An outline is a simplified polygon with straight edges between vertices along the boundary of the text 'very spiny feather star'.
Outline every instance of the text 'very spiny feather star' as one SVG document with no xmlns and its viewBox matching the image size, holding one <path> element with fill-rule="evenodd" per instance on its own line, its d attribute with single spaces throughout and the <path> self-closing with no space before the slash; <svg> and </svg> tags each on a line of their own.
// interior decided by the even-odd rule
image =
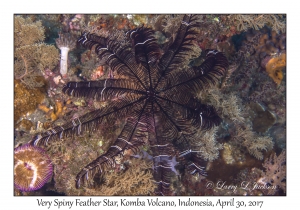
<svg viewBox="0 0 300 210">
<path fill-rule="evenodd" d="M 79 188 L 85 180 L 91 179 L 98 172 L 102 174 L 107 167 L 114 167 L 116 157 L 122 155 L 126 149 L 136 150 L 140 145 L 147 144 L 150 148 L 150 153 L 153 159 L 153 175 L 157 185 L 156 194 L 161 195 L 170 194 L 170 181 L 174 168 L 174 157 L 183 161 L 190 174 L 199 174 L 206 175 L 199 152 L 200 148 L 192 143 L 197 142 L 196 133 L 199 129 L 210 129 L 214 126 L 220 124 L 221 120 L 212 106 L 201 104 L 200 100 L 195 97 L 196 93 L 204 89 L 207 85 L 216 83 L 220 77 L 224 75 L 229 63 L 224 54 L 215 50 L 206 50 L 205 60 L 199 67 L 193 67 L 181 64 L 187 63 L 188 56 L 192 53 L 198 26 L 197 15 L 185 15 L 178 30 L 176 37 L 162 55 L 158 42 L 154 37 L 154 31 L 146 27 L 140 27 L 126 33 L 126 37 L 130 42 L 123 42 L 113 37 L 103 37 L 85 32 L 78 40 L 80 44 L 89 49 L 95 49 L 95 52 L 101 60 L 105 61 L 113 73 L 118 75 L 118 78 L 109 78 L 104 80 L 85 82 L 69 82 L 63 89 L 63 93 L 77 97 L 92 97 L 96 100 L 109 102 L 107 106 L 88 113 L 61 126 L 56 127 L 36 136 L 31 140 L 31 144 L 38 145 L 47 145 L 54 137 L 62 138 L 73 134 L 95 129 L 103 122 L 108 123 L 114 123 L 116 119 L 125 119 L 126 123 L 112 146 L 104 153 L 81 170 L 76 177 L 76 187 Z"/>
</svg>

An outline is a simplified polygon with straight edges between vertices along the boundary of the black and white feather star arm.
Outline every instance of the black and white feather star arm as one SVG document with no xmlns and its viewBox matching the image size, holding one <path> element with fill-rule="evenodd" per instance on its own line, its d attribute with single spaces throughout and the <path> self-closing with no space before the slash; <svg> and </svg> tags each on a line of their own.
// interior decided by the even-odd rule
<svg viewBox="0 0 300 210">
<path fill-rule="evenodd" d="M 88 48 L 91 49 L 95 46 L 96 53 L 100 59 L 106 61 L 106 63 L 111 69 L 113 71 L 117 72 L 121 76 L 127 76 L 132 80 L 138 82 L 145 90 L 147 85 L 148 81 L 147 75 L 143 74 L 144 70 L 140 68 L 140 64 L 136 62 L 134 54 L 131 49 L 131 47 L 126 45 L 124 46 L 119 43 L 118 40 L 110 39 L 105 39 L 105 47 L 101 41 L 100 45 L 97 41 L 99 39 L 102 41 L 101 37 L 93 34 L 86 34 L 88 35 L 83 34 L 78 40 L 79 43 Z"/>
<path fill-rule="evenodd" d="M 86 130 L 93 131 L 98 125 L 102 123 L 105 118 L 107 123 L 111 123 L 118 117 L 120 118 L 125 116 L 128 112 L 128 109 L 135 104 L 136 106 L 146 98 L 144 96 L 139 98 L 132 101 L 127 98 L 111 102 L 110 106 L 107 106 L 88 113 L 84 115 L 74 119 L 61 126 L 57 126 L 46 131 L 46 132 L 36 135 L 32 139 L 29 143 L 33 145 L 46 145 L 50 142 L 55 139 L 71 136 L 75 134 L 77 135 L 81 134 L 81 132 Z"/>
<path fill-rule="evenodd" d="M 186 55 L 193 51 L 192 49 L 193 43 L 192 43 L 195 39 L 194 35 L 198 33 L 197 32 L 196 30 L 198 25 L 197 22 L 197 15 L 185 15 L 178 30 L 177 35 L 174 41 L 161 58 L 159 63 L 160 71 L 162 71 L 164 75 L 176 68 L 176 65 L 186 60 Z"/>
<path fill-rule="evenodd" d="M 148 128 L 149 134 L 148 140 L 151 148 L 153 159 L 153 174 L 157 187 L 155 191 L 156 195 L 166 195 L 170 194 L 171 177 L 174 173 L 177 174 L 175 167 L 176 163 L 175 157 L 171 154 L 175 153 L 173 151 L 172 143 L 168 141 L 168 137 L 164 134 L 165 129 L 161 127 L 160 117 L 159 114 L 161 114 L 157 109 L 152 100 L 151 107 L 148 108 L 152 111 L 148 115 Z"/>
<path fill-rule="evenodd" d="M 221 120 L 213 106 L 205 105 L 198 102 L 195 104 L 181 103 L 180 101 L 176 101 L 176 98 L 171 99 L 163 98 L 158 97 L 157 101 L 163 104 L 162 109 L 166 114 L 173 118 L 178 120 L 177 125 L 179 129 L 185 131 L 185 133 L 194 133 L 196 129 L 205 129 L 203 130 L 209 129 L 220 124 L 222 120 Z M 164 103 L 165 100 L 169 103 Z M 173 110 L 176 110 L 174 113 Z M 176 108 L 173 109 L 171 107 Z M 192 128 L 195 127 L 195 129 Z"/>
<path fill-rule="evenodd" d="M 158 62 L 159 71 L 161 75 L 156 84 L 155 87 L 156 90 L 161 90 L 168 81 L 165 81 L 170 73 L 177 69 L 191 56 L 189 55 L 194 53 L 194 48 L 195 34 L 197 34 L 197 28 L 198 24 L 197 19 L 197 15 L 185 15 L 178 30 L 177 35 L 174 41 L 161 58 L 159 64 Z"/>
<path fill-rule="evenodd" d="M 134 151 L 138 151 L 138 146 L 144 143 L 135 137 L 139 131 L 138 127 L 145 109 L 147 102 L 146 104 L 144 99 L 143 101 L 136 105 L 135 110 L 131 110 L 132 117 L 128 118 L 124 127 L 120 134 L 112 146 L 108 150 L 106 153 L 100 156 L 85 167 L 77 174 L 76 179 L 76 186 L 77 188 L 81 187 L 81 183 L 86 181 L 93 177 L 97 172 L 102 173 L 104 168 L 109 167 L 115 167 L 115 158 L 119 155 L 123 155 L 124 151 L 130 149 Z"/>
<path fill-rule="evenodd" d="M 150 28 L 142 27 L 140 27 L 127 32 L 128 37 L 132 40 L 132 48 L 133 48 L 135 52 L 135 56 L 137 63 L 143 63 L 143 64 L 147 69 L 149 66 L 149 64 L 156 63 L 160 57 L 160 48 L 154 35 L 154 31 Z"/>
<path fill-rule="evenodd" d="M 197 67 L 193 67 L 196 73 L 196 75 L 203 75 L 220 76 L 224 76 L 226 70 L 228 69 L 229 65 L 228 61 L 226 57 L 223 52 L 220 52 L 216 50 L 209 49 L 205 51 L 205 60 L 201 65 Z"/>
<path fill-rule="evenodd" d="M 207 174 L 205 170 L 206 164 L 206 163 L 200 156 L 200 151 L 194 148 L 194 149 L 189 148 L 189 149 L 186 150 L 181 152 L 179 156 L 180 157 L 184 157 L 186 164 L 185 163 L 187 171 L 191 174 L 194 175 L 199 174 L 197 175 L 207 176 Z"/>
<path fill-rule="evenodd" d="M 106 79 L 104 80 L 95 81 L 81 82 L 72 82 L 66 83 L 68 84 L 63 87 L 63 92 L 71 96 L 80 97 L 92 98 L 99 101 L 99 100 L 103 101 L 107 100 L 111 98 L 116 98 L 121 95 L 133 93 L 137 94 L 138 96 L 146 93 L 140 85 L 139 87 L 139 83 L 133 83 L 127 80 L 123 79 Z"/>
<path fill-rule="evenodd" d="M 96 53 L 98 52 L 100 48 L 105 48 L 107 45 L 108 38 L 95 35 L 96 34 L 91 34 L 88 32 L 83 32 L 81 36 L 78 38 L 77 42 L 86 48 L 93 49 L 91 48 L 95 47 L 95 51 Z"/>
<path fill-rule="evenodd" d="M 146 72 L 145 73 L 148 77 L 149 81 L 148 82 L 148 88 L 153 88 L 153 84 L 156 84 L 157 81 L 160 76 L 159 72 L 156 70 L 157 66 L 156 64 L 159 59 L 161 54 L 161 50 L 154 35 L 154 31 L 152 29 L 144 27 L 140 27 L 133 30 L 127 32 L 127 36 L 131 39 L 132 43 L 132 48 L 134 51 L 136 62 L 142 66 L 141 69 Z"/>
<path fill-rule="evenodd" d="M 183 87 L 186 91 L 191 90 L 196 92 L 203 89 L 210 84 L 216 84 L 216 82 L 221 76 L 225 75 L 226 70 L 227 70 L 229 65 L 225 55 L 221 52 L 214 50 L 208 50 L 206 53 L 206 58 L 204 62 L 198 67 L 194 67 L 193 70 L 189 69 L 184 69 L 179 72 L 170 72 L 166 78 L 161 84 L 162 84 L 160 92 L 166 92 L 167 95 L 168 91 L 174 88 L 176 89 L 178 88 L 182 89 Z"/>
</svg>

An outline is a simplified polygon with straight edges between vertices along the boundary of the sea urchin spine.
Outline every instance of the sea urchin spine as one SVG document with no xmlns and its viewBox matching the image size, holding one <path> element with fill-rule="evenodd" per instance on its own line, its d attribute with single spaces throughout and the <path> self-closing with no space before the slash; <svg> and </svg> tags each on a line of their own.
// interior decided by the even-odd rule
<svg viewBox="0 0 300 210">
<path fill-rule="evenodd" d="M 22 146 L 15 148 L 14 153 L 14 187 L 22 191 L 32 191 L 40 189 L 51 177 L 53 172 L 53 167 L 51 161 L 48 157 L 44 150 L 38 147 L 32 146 L 27 144 Z"/>
</svg>

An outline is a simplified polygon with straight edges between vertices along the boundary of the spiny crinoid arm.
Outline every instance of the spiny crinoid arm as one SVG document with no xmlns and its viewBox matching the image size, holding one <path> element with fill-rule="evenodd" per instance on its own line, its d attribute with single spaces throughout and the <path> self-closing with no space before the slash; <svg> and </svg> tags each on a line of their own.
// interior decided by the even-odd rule
<svg viewBox="0 0 300 210">
<path fill-rule="evenodd" d="M 226 70 L 228 69 L 229 65 L 228 61 L 226 57 L 223 52 L 220 52 L 216 50 L 210 49 L 206 49 L 208 50 L 205 50 L 206 57 L 204 62 L 199 66 L 197 67 L 193 67 L 194 71 L 195 71 L 196 75 L 205 75 L 213 77 L 220 76 L 224 76 Z M 212 80 L 214 79 L 209 79 Z"/>
<path fill-rule="evenodd" d="M 195 135 L 199 127 L 203 129 L 209 129 L 215 125 L 217 125 L 221 122 L 221 118 L 217 115 L 212 106 L 201 105 L 195 106 L 197 109 L 191 109 L 188 106 L 183 108 L 188 116 L 183 117 L 179 114 L 172 112 L 172 108 L 177 111 L 179 110 L 177 106 L 183 106 L 180 104 L 168 103 L 165 101 L 161 101 L 157 100 L 156 106 L 159 107 L 159 112 L 156 113 L 156 119 L 159 119 L 160 127 L 155 130 L 156 138 L 155 136 L 156 141 L 164 142 L 156 144 L 160 151 L 157 152 L 159 159 L 154 159 L 154 166 L 157 166 L 157 170 L 154 173 L 155 180 L 158 185 L 158 192 L 162 194 L 168 193 L 172 171 L 174 172 L 174 162 L 171 153 L 172 144 L 176 146 L 183 154 L 182 156 L 187 164 L 187 170 L 192 174 L 206 175 L 203 165 L 204 162 L 199 155 L 199 150 L 192 151 L 192 141 L 197 141 L 197 137 Z M 155 146 L 153 143 L 150 146 Z M 151 143 L 155 140 L 149 141 Z M 187 153 L 192 153 L 188 155 Z"/>
<path fill-rule="evenodd" d="M 153 158 L 153 170 L 155 182 L 157 186 L 155 193 L 158 195 L 170 195 L 170 186 L 171 178 L 174 172 L 177 174 L 175 167 L 176 163 L 172 146 L 172 144 L 168 138 L 164 134 L 164 128 L 160 125 L 165 125 L 160 122 L 161 116 L 157 114 L 158 107 L 156 107 L 152 100 L 151 105 L 147 108 L 149 109 L 148 113 L 145 117 L 145 121 L 147 126 L 148 134 L 148 141 L 150 145 Z"/>
<path fill-rule="evenodd" d="M 160 48 L 155 37 L 154 36 L 154 32 L 151 28 L 140 27 L 127 32 L 127 36 L 132 40 L 133 49 L 135 50 L 135 54 L 136 62 L 139 63 L 143 63 L 143 64 L 147 69 L 149 64 L 154 63 L 159 59 L 161 53 L 160 52 Z"/>
<path fill-rule="evenodd" d="M 171 193 L 170 191 L 171 179 L 174 173 L 177 175 L 179 175 L 176 169 L 175 170 L 175 165 L 177 164 L 175 156 L 171 155 L 169 151 L 169 147 L 173 147 L 169 144 L 163 144 L 161 145 L 157 144 L 155 145 L 149 145 L 151 146 L 151 150 L 159 149 L 160 151 L 155 152 L 155 153 L 159 154 L 153 157 L 153 166 L 154 172 L 153 176 L 156 184 L 157 184 L 157 187 L 155 191 L 155 194 L 160 195 L 170 195 Z"/>
<path fill-rule="evenodd" d="M 137 82 L 145 89 L 148 82 L 148 75 L 140 68 L 140 64 L 136 62 L 134 54 L 130 46 L 122 45 L 118 40 L 110 39 L 112 38 L 105 39 L 94 34 L 84 33 L 77 41 L 85 47 L 90 49 L 95 45 L 95 51 L 100 59 L 106 61 L 107 65 L 111 68 L 112 71 L 117 72 L 121 76 L 125 76 L 132 80 L 132 81 Z M 102 40 L 99 43 L 98 40 Z M 105 46 L 103 43 L 105 40 Z"/>
<path fill-rule="evenodd" d="M 186 150 L 181 152 L 179 156 L 180 157 L 184 157 L 185 161 L 184 160 L 186 167 L 187 171 L 191 174 L 194 175 L 198 174 L 203 176 L 207 176 L 207 174 L 205 170 L 206 163 L 207 162 L 203 160 L 200 155 L 200 151 L 196 149 L 191 149 L 191 147 L 187 147 L 190 148 Z"/>
<path fill-rule="evenodd" d="M 206 50 L 206 58 L 204 62 L 198 67 L 194 67 L 194 69 L 182 69 L 182 71 L 170 72 L 164 81 L 161 82 L 161 90 L 158 92 L 164 92 L 164 94 L 170 95 L 169 90 L 173 89 L 183 91 L 192 91 L 196 92 L 202 90 L 206 86 L 210 84 L 215 84 L 219 77 L 224 75 L 229 66 L 228 61 L 224 54 L 215 50 Z"/>
<path fill-rule="evenodd" d="M 105 48 L 107 45 L 107 40 L 109 40 L 105 37 L 98 36 L 94 34 L 90 34 L 89 32 L 83 32 L 81 36 L 78 38 L 77 43 L 79 43 L 85 47 L 86 48 L 92 49 L 95 45 L 95 51 L 98 52 L 100 48 Z"/>
<path fill-rule="evenodd" d="M 132 40 L 132 49 L 134 49 L 135 58 L 137 63 L 142 65 L 143 69 L 144 70 L 146 75 L 148 75 L 149 80 L 148 87 L 152 88 L 154 83 L 155 85 L 160 75 L 156 68 L 156 64 L 161 54 L 161 50 L 154 35 L 154 31 L 150 28 L 140 27 L 127 32 L 127 36 Z"/>
<path fill-rule="evenodd" d="M 214 107 L 213 106 L 201 104 L 198 100 L 192 98 L 188 101 L 184 101 L 184 95 L 189 95 L 184 92 L 184 94 L 177 92 L 177 95 L 175 94 L 170 97 L 166 96 L 162 97 L 157 97 L 157 101 L 160 105 L 163 112 L 171 118 L 172 117 L 175 123 L 177 118 L 180 123 L 180 129 L 186 133 L 193 133 L 192 128 L 199 129 L 203 129 L 205 130 L 210 129 L 214 126 L 218 126 L 222 120 L 218 115 Z M 187 131 L 191 130 L 190 132 Z"/>
<path fill-rule="evenodd" d="M 98 172 L 103 173 L 103 170 L 107 167 L 115 167 L 115 158 L 119 155 L 123 155 L 123 151 L 130 149 L 136 151 L 138 146 L 142 145 L 144 142 L 140 139 L 135 136 L 142 132 L 140 130 L 139 123 L 141 123 L 142 116 L 145 110 L 147 102 L 143 100 L 136 105 L 131 112 L 131 117 L 127 119 L 126 123 L 123 129 L 118 137 L 112 146 L 108 150 L 106 153 L 100 156 L 85 167 L 80 171 L 76 177 L 76 187 L 79 188 L 83 182 L 87 181 L 91 178 Z"/>
<path fill-rule="evenodd" d="M 141 94 L 146 94 L 146 92 L 144 92 L 142 87 L 137 83 L 130 82 L 129 80 L 121 79 L 108 79 L 104 80 L 95 81 L 81 82 L 68 82 L 63 88 L 63 92 L 71 96 L 80 97 L 92 98 L 96 100 L 103 100 L 101 101 L 108 100 L 113 98 L 117 98 L 120 96 L 125 97 L 124 94 L 137 94 L 137 96 L 141 96 Z"/>
<path fill-rule="evenodd" d="M 165 75 L 167 75 L 175 69 L 178 68 L 179 64 L 185 63 L 187 62 L 187 58 L 190 54 L 194 52 L 194 49 L 193 49 L 195 37 L 194 35 L 198 33 L 196 30 L 199 24 L 197 23 L 198 17 L 195 15 L 185 15 L 183 18 L 180 28 L 178 30 L 177 36 L 172 44 L 164 54 L 160 60 L 159 64 L 159 69 L 161 73 L 161 77 L 158 81 L 164 80 Z M 159 84 L 158 82 L 156 86 L 160 85 Z M 160 89 L 159 87 L 158 90 Z"/>
<path fill-rule="evenodd" d="M 127 113 L 131 111 L 130 107 L 137 105 L 146 98 L 141 97 L 137 99 L 136 98 L 126 97 L 128 98 L 123 98 L 119 100 L 112 101 L 109 106 L 104 107 L 88 113 L 84 115 L 74 119 L 61 126 L 58 126 L 48 130 L 46 132 L 36 135 L 32 139 L 29 143 L 33 145 L 47 145 L 51 141 L 55 139 L 60 138 L 67 137 L 71 135 L 77 134 L 77 135 L 86 130 L 92 131 L 96 127 L 105 120 L 108 122 L 113 122 L 116 118 L 120 118 L 124 117 Z"/>
</svg>

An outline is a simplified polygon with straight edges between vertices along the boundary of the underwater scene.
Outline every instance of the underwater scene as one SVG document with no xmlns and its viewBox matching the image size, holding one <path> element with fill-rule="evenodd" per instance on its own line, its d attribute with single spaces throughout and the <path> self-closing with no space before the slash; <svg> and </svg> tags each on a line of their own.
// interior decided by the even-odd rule
<svg viewBox="0 0 300 210">
<path fill-rule="evenodd" d="M 50 14 L 14 14 L 14 196 L 45 196 L 49 195 L 82 196 L 144 196 L 204 196 L 265 195 L 286 196 L 286 14 Z"/>
</svg>

